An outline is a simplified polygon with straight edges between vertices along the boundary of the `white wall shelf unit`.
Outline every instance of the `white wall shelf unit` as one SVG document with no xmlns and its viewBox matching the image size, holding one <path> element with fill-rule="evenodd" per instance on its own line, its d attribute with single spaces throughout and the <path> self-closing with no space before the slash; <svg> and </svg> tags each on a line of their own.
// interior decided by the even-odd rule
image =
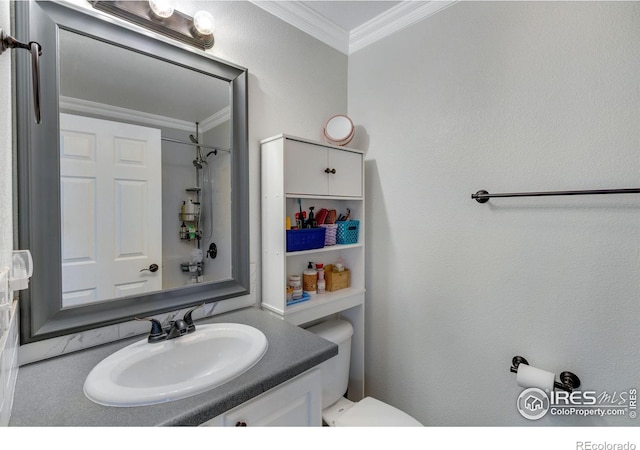
<svg viewBox="0 0 640 450">
<path fill-rule="evenodd" d="M 322 319 L 338 315 L 350 321 L 354 327 L 349 394 L 351 400 L 360 400 L 364 395 L 364 311 L 365 289 L 364 279 L 365 267 L 364 155 L 363 151 L 317 142 L 297 137 L 282 134 L 261 141 L 262 219 L 262 308 L 289 322 L 303 327 Z M 299 200 L 305 212 L 314 206 L 317 213 L 321 208 L 334 209 L 340 214 L 350 210 L 350 220 L 359 220 L 358 241 L 352 244 L 326 246 L 318 249 L 287 252 L 285 223 L 287 215 L 295 225 L 295 214 L 300 208 Z M 291 305 L 286 303 L 286 287 L 288 275 L 302 274 L 309 262 L 328 264 L 335 263 L 340 257 L 350 272 L 351 282 L 348 288 L 312 295 L 310 300 Z"/>
</svg>

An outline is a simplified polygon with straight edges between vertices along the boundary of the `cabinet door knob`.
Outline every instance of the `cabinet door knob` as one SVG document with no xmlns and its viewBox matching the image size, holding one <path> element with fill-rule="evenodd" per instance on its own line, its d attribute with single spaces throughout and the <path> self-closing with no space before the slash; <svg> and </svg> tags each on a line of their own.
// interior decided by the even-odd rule
<svg viewBox="0 0 640 450">
<path fill-rule="evenodd" d="M 328 173 L 335 174 L 336 172 L 335 168 L 331 169 L 327 168 L 323 171 L 328 174 L 330 174 Z"/>
<path fill-rule="evenodd" d="M 247 425 L 247 423 L 243 421 L 240 421 L 236 422 L 235 426 L 238 427 L 246 427 Z"/>
</svg>

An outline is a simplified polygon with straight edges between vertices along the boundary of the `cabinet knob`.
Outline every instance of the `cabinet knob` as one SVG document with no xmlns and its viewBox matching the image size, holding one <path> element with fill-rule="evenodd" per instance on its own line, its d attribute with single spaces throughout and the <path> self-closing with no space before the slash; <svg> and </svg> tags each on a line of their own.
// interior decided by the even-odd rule
<svg viewBox="0 0 640 450">
<path fill-rule="evenodd" d="M 328 174 L 330 174 L 328 173 L 335 174 L 336 172 L 335 168 L 331 169 L 327 168 L 323 171 Z"/>
<path fill-rule="evenodd" d="M 247 423 L 243 421 L 240 421 L 236 422 L 235 426 L 238 427 L 246 427 L 247 425 Z"/>
</svg>

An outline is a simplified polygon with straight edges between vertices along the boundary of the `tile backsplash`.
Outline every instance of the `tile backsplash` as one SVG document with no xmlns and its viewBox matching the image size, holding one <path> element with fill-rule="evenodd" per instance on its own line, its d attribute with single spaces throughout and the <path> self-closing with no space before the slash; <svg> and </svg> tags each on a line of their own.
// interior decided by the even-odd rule
<svg viewBox="0 0 640 450">
<path fill-rule="evenodd" d="M 146 322 L 141 322 L 130 320 L 130 321 L 38 341 L 21 345 L 19 353 L 19 364 L 23 365 L 107 343 L 135 336 L 148 334 L 150 325 Z M 206 317 L 220 314 L 238 309 L 257 305 L 256 284 L 256 263 L 250 263 L 250 295 L 242 296 L 207 304 L 194 312 L 193 319 L 197 320 Z M 152 316 L 165 325 L 170 321 L 182 317 L 188 308 Z"/>
<path fill-rule="evenodd" d="M 18 370 L 18 320 L 17 301 L 14 301 L 9 310 L 9 321 L 7 330 L 0 337 L 0 426 L 7 426 L 9 422 Z"/>
</svg>

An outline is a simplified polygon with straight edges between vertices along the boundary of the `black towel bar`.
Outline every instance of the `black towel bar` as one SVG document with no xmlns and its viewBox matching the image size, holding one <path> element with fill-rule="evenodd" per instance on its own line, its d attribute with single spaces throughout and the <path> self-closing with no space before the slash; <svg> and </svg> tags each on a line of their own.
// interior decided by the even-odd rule
<svg viewBox="0 0 640 450">
<path fill-rule="evenodd" d="M 486 203 L 491 198 L 518 197 L 552 196 L 571 195 L 594 195 L 617 194 L 636 194 L 640 193 L 640 188 L 631 188 L 627 189 L 612 189 L 590 190 L 557 191 L 535 192 L 511 193 L 505 193 L 491 194 L 485 190 L 481 190 L 471 195 L 471 198 L 476 200 L 479 203 Z"/>
</svg>

